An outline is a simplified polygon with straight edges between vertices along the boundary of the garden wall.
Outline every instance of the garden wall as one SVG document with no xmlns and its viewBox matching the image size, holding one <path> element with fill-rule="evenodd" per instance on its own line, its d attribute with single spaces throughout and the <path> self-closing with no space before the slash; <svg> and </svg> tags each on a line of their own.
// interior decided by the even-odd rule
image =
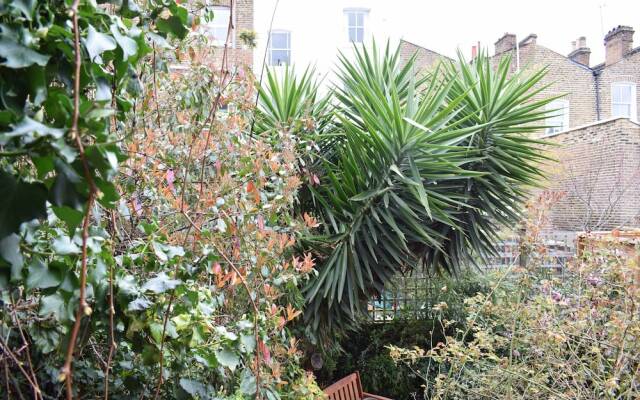
<svg viewBox="0 0 640 400">
<path fill-rule="evenodd" d="M 564 193 L 563 198 L 551 209 L 551 221 L 554 229 L 573 231 L 609 230 L 622 227 L 640 227 L 640 125 L 625 118 L 615 118 L 568 130 L 546 138 L 559 146 L 551 150 L 559 162 L 552 170 L 547 189 Z"/>
</svg>

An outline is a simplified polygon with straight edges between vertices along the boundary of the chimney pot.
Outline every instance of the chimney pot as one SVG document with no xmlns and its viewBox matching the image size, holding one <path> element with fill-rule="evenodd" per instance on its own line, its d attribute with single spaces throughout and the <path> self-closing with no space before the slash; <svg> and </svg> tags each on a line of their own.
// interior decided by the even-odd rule
<svg viewBox="0 0 640 400">
<path fill-rule="evenodd" d="M 631 50 L 633 46 L 633 37 L 634 31 L 632 27 L 620 25 L 607 33 L 604 38 L 605 52 L 605 65 L 609 65 L 617 62 L 621 60 L 627 52 Z"/>
<path fill-rule="evenodd" d="M 591 51 L 586 45 L 586 37 L 582 36 L 577 39 L 577 40 L 572 42 L 573 50 L 569 53 L 568 58 L 582 65 L 589 66 L 590 60 L 590 55 Z"/>
</svg>

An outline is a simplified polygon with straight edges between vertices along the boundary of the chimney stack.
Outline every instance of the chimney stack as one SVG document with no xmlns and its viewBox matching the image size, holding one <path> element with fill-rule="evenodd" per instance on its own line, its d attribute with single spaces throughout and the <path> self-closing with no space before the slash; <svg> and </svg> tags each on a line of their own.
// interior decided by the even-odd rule
<svg viewBox="0 0 640 400">
<path fill-rule="evenodd" d="M 576 40 L 572 42 L 573 51 L 569 53 L 568 58 L 582 65 L 589 66 L 590 59 L 590 55 L 591 51 L 586 45 L 586 39 L 583 35 Z"/>
<path fill-rule="evenodd" d="M 625 54 L 631 50 L 633 45 L 633 37 L 634 31 L 632 27 L 620 25 L 610 31 L 605 35 L 604 42 L 606 54 L 605 59 L 605 64 L 608 65 L 615 63 L 621 60 Z"/>
<path fill-rule="evenodd" d="M 499 54 L 510 50 L 516 47 L 516 35 L 511 33 L 505 33 L 495 44 L 495 54 Z"/>
</svg>

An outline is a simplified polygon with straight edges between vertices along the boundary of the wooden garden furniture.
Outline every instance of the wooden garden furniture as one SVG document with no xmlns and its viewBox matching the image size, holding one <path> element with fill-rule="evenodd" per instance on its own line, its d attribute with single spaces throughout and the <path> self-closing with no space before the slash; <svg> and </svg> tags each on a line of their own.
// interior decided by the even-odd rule
<svg viewBox="0 0 640 400">
<path fill-rule="evenodd" d="M 355 372 L 341 379 L 323 390 L 329 400 L 393 400 L 388 398 L 364 392 L 360 380 L 359 373 Z"/>
</svg>

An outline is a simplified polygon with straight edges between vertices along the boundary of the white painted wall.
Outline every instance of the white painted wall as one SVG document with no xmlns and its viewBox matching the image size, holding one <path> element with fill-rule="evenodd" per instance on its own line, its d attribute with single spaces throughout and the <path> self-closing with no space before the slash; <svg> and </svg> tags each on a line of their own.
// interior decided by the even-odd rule
<svg viewBox="0 0 640 400">
<path fill-rule="evenodd" d="M 338 50 L 348 55 L 353 47 L 348 38 L 346 9 L 355 8 L 369 10 L 365 20 L 365 44 L 370 44 L 374 33 L 378 46 L 383 46 L 389 38 L 393 47 L 397 46 L 399 37 L 393 30 L 388 17 L 394 5 L 394 1 L 370 0 L 280 0 L 276 12 L 272 29 L 291 32 L 291 60 L 297 71 L 301 71 L 308 65 L 315 65 L 318 77 L 326 77 L 324 81 L 325 86 L 333 77 L 332 72 L 336 66 Z M 257 34 L 257 46 L 254 52 L 254 71 L 259 78 L 268 38 L 269 27 L 276 0 L 254 0 L 254 28 Z"/>
</svg>

